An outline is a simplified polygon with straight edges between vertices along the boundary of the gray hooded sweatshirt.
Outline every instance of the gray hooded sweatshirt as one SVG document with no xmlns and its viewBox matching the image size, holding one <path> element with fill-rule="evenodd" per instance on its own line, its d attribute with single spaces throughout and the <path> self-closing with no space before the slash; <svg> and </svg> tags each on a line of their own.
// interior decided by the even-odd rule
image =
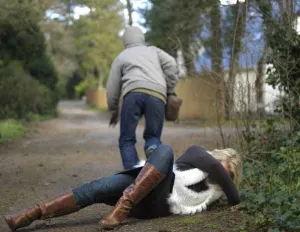
<svg viewBox="0 0 300 232">
<path fill-rule="evenodd" d="M 120 53 L 113 63 L 111 69 L 107 82 L 107 101 L 109 110 L 114 111 L 118 110 L 119 101 L 121 93 L 124 96 L 131 91 L 138 89 L 145 89 L 159 93 L 165 97 L 169 94 L 175 93 L 175 87 L 178 81 L 178 75 L 179 71 L 175 59 L 164 51 L 154 46 L 145 46 L 145 38 L 143 32 L 137 27 L 127 27 L 122 38 L 126 49 Z"/>
</svg>

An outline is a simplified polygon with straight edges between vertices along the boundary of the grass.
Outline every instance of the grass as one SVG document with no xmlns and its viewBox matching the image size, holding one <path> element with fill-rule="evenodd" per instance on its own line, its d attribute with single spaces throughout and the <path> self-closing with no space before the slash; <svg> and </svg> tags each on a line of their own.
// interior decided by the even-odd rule
<svg viewBox="0 0 300 232">
<path fill-rule="evenodd" d="M 108 109 L 99 107 L 98 105 L 90 105 L 89 104 L 88 109 L 95 111 L 106 112 L 108 112 Z"/>
<path fill-rule="evenodd" d="M 206 120 L 196 119 L 194 120 L 179 120 L 179 124 L 178 125 L 173 123 L 174 122 L 166 122 L 165 124 L 169 126 L 179 126 L 177 125 L 185 126 L 189 126 L 201 128 L 206 127 L 214 127 L 212 128 L 218 127 L 218 122 L 214 119 Z M 222 120 L 219 122 L 221 127 L 224 128 L 235 128 L 236 126 L 240 127 L 244 126 L 246 122 L 245 121 L 247 120 L 243 120 L 239 119 L 240 120 Z M 266 124 L 268 120 L 261 120 L 251 119 L 253 120 L 248 120 L 248 124 L 250 121 L 251 123 L 252 128 L 254 126 L 259 127 Z M 275 125 L 279 127 L 280 126 L 289 125 L 289 121 L 287 120 L 279 120 L 275 119 Z"/>
<path fill-rule="evenodd" d="M 40 114 L 29 113 L 26 118 L 27 121 L 32 122 L 43 121 L 52 119 L 56 116 L 54 115 L 49 114 L 47 115 L 38 115 Z M 58 115 L 61 113 L 58 111 L 55 113 Z"/>
<path fill-rule="evenodd" d="M 25 136 L 27 131 L 25 127 L 19 122 L 15 120 L 11 119 L 6 120 L 0 121 L 0 144 L 5 142 L 6 141 L 18 138 Z"/>
<path fill-rule="evenodd" d="M 180 218 L 177 219 L 175 223 L 180 225 L 183 226 L 194 224 L 195 224 L 203 223 L 203 218 L 202 220 L 201 216 L 197 215 L 195 216 L 188 216 Z"/>
</svg>

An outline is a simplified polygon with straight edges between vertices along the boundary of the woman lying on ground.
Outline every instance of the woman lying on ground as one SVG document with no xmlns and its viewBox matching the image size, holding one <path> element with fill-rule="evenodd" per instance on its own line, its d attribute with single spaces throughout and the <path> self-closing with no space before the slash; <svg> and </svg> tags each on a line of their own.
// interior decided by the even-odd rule
<svg viewBox="0 0 300 232">
<path fill-rule="evenodd" d="M 239 203 L 239 196 L 236 187 L 240 182 L 242 162 L 239 154 L 232 149 L 216 150 L 209 152 L 203 148 L 198 146 L 192 146 L 187 149 L 183 155 L 176 160 L 175 165 L 173 162 L 174 157 L 172 149 L 166 145 L 160 145 L 152 154 L 144 165 L 118 173 L 110 177 L 99 179 L 72 189 L 72 191 L 65 193 L 53 199 L 40 203 L 17 214 L 5 216 L 7 224 L 13 230 L 30 225 L 33 221 L 56 217 L 72 213 L 95 203 L 103 203 L 108 205 L 115 206 L 109 215 L 103 218 L 100 222 L 105 229 L 113 229 L 117 227 L 129 216 L 142 219 L 149 218 L 162 217 L 174 214 L 192 214 L 206 210 L 208 205 L 220 198 L 224 194 L 227 198 L 229 205 L 235 205 Z"/>
</svg>

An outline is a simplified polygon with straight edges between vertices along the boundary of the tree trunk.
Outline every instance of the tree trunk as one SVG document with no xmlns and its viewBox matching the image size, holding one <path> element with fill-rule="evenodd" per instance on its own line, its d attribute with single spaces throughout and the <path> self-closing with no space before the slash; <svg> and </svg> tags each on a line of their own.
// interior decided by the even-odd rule
<svg viewBox="0 0 300 232">
<path fill-rule="evenodd" d="M 237 70 L 238 68 L 239 54 L 241 50 L 242 44 L 242 40 L 244 33 L 245 29 L 248 4 L 248 0 L 245 0 L 245 2 L 239 2 L 239 0 L 238 0 L 236 6 L 236 22 L 234 35 L 233 40 L 233 44 L 231 57 L 229 74 L 228 78 L 226 98 L 226 115 L 227 119 L 231 119 L 232 117 L 234 106 L 234 93 L 236 78 Z"/>
<path fill-rule="evenodd" d="M 225 82 L 223 72 L 223 67 L 222 63 L 223 59 L 223 48 L 221 38 L 221 17 L 220 4 L 218 0 L 217 1 L 213 1 L 212 7 L 210 12 L 211 24 L 211 31 L 212 35 L 211 48 L 212 71 L 212 73 L 216 86 L 217 89 L 216 96 L 218 107 L 218 113 L 221 119 L 222 117 L 223 119 L 225 112 L 225 107 L 224 109 L 225 101 Z"/>
<path fill-rule="evenodd" d="M 214 3 L 210 12 L 211 23 L 212 41 L 211 49 L 212 69 L 214 73 L 219 75 L 223 72 L 222 59 L 222 52 L 223 50 L 221 38 L 221 16 L 220 7 L 218 1 L 216 1 L 215 5 Z"/>
<path fill-rule="evenodd" d="M 266 58 L 268 54 L 269 47 L 267 42 L 265 42 L 263 54 L 257 65 L 257 74 L 255 82 L 256 97 L 257 113 L 260 119 L 261 118 L 263 117 L 265 113 L 264 106 L 264 92 L 263 88 L 265 71 Z"/>
<path fill-rule="evenodd" d="M 186 67 L 186 72 L 188 77 L 191 77 L 195 75 L 195 71 L 194 60 L 193 55 L 190 50 L 190 45 L 188 36 L 187 35 L 184 39 L 183 37 L 182 46 L 182 52 L 184 63 L 185 69 Z"/>
<path fill-rule="evenodd" d="M 285 0 L 285 4 L 284 5 L 283 0 L 277 0 L 279 6 L 280 14 L 280 20 L 283 25 L 287 28 L 288 34 L 289 35 L 290 35 L 292 30 L 293 30 L 293 19 L 294 21 L 293 12 L 293 6 L 294 8 L 293 0 Z"/>
<path fill-rule="evenodd" d="M 127 2 L 127 8 L 129 19 L 129 24 L 131 27 L 133 23 L 132 14 L 132 5 L 130 0 L 126 0 Z"/>
<path fill-rule="evenodd" d="M 98 70 L 97 72 L 98 84 L 98 89 L 100 90 L 104 88 L 103 85 L 103 73 L 102 72 Z"/>
</svg>

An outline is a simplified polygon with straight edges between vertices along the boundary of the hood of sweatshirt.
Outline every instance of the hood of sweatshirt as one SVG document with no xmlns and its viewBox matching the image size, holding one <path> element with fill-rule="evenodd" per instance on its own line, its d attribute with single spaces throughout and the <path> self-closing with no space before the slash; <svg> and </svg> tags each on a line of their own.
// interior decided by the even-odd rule
<svg viewBox="0 0 300 232">
<path fill-rule="evenodd" d="M 125 48 L 129 48 L 131 47 L 145 45 L 145 38 L 144 34 L 140 28 L 133 26 L 131 26 L 126 28 L 124 33 L 123 36 L 123 41 Z"/>
</svg>

